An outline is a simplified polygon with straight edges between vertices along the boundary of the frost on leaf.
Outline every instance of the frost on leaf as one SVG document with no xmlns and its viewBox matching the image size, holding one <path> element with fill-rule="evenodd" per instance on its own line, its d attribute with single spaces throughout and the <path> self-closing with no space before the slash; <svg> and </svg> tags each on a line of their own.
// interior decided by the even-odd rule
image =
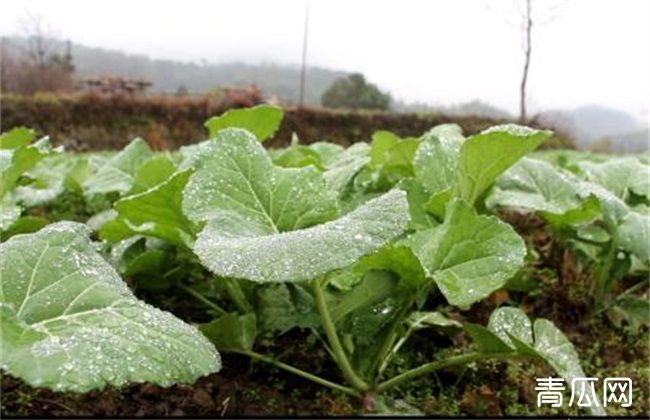
<svg viewBox="0 0 650 420">
<path fill-rule="evenodd" d="M 62 222 L 50 225 L 34 234 L 16 236 L 0 245 L 0 311 L 2 331 L 2 366 L 7 372 L 24 380 L 32 386 L 44 386 L 52 389 L 82 392 L 102 388 L 107 385 L 120 386 L 130 382 L 150 382 L 165 386 L 178 382 L 191 382 L 201 376 L 220 370 L 220 360 L 217 351 L 198 330 L 176 318 L 172 314 L 157 309 L 137 299 L 111 266 L 96 252 L 88 238 L 89 228 L 78 223 Z"/>
<path fill-rule="evenodd" d="M 526 253 L 525 244 L 512 227 L 500 221 L 496 217 L 479 215 L 466 202 L 455 201 L 448 204 L 444 223 L 438 227 L 418 232 L 410 240 L 415 253 L 429 274 L 435 281 L 449 303 L 459 306 L 468 306 L 486 297 L 494 291 L 504 286 L 507 280 L 515 274 L 523 265 L 523 259 Z"/>
<path fill-rule="evenodd" d="M 228 277 L 242 278 L 260 282 L 294 282 L 312 279 L 334 270 L 348 266 L 363 256 L 383 246 L 404 232 L 409 220 L 408 205 L 404 191 L 394 190 L 371 201 L 340 218 L 320 225 L 300 230 L 278 233 L 247 231 L 243 230 L 239 233 L 233 230 L 224 231 L 222 220 L 215 220 L 209 223 L 199 237 L 193 249 L 203 264 L 216 274 Z"/>
</svg>

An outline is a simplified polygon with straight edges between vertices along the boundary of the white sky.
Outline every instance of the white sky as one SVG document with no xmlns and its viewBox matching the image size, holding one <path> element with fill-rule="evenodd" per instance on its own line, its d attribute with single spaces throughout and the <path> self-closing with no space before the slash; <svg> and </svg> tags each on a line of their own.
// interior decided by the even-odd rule
<svg viewBox="0 0 650 420">
<path fill-rule="evenodd" d="M 237 60 L 252 62 L 267 61 L 298 64 L 300 60 L 305 3 L 310 2 L 309 64 L 360 72 L 400 99 L 441 104 L 457 103 L 477 98 L 515 112 L 518 104 L 518 87 L 523 57 L 521 33 L 517 26 L 519 13 L 515 0 L 253 0 L 113 1 L 25 0 L 4 2 L 0 7 L 0 31 L 4 34 L 19 33 L 18 22 L 27 10 L 40 15 L 61 36 L 83 44 L 145 54 L 151 57 L 214 62 Z M 535 110 L 598 103 L 628 111 L 644 122 L 648 120 L 650 96 L 650 0 L 568 0 L 553 13 L 547 11 L 558 1 L 534 0 L 533 10 L 547 16 L 553 14 L 557 18 L 534 28 L 533 51 L 530 79 L 530 109 Z"/>
</svg>

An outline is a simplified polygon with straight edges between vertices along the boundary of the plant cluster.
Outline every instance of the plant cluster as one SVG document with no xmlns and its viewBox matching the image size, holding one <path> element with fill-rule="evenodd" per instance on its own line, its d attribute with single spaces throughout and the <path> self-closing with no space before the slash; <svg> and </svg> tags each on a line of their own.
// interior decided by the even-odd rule
<svg viewBox="0 0 650 420">
<path fill-rule="evenodd" d="M 546 364 L 566 380 L 585 376 L 573 345 L 549 319 L 531 319 L 519 306 L 501 306 L 492 313 L 486 326 L 449 317 L 452 308 L 467 309 L 526 274 L 525 266 L 535 255 L 513 228 L 492 213 L 504 209 L 537 213 L 549 223 L 555 233 L 593 266 L 593 314 L 635 326 L 648 325 L 647 283 L 650 204 L 649 164 L 642 157 L 608 158 L 566 153 L 530 154 L 553 133 L 515 125 L 496 126 L 468 138 L 453 124 L 437 126 L 418 138 L 401 138 L 384 130 L 374 134 L 370 143 L 360 142 L 346 148 L 323 141 L 304 146 L 296 136 L 289 148 L 266 150 L 261 143 L 273 136 L 282 121 L 283 111 L 270 105 L 227 112 L 206 122 L 210 139 L 173 152 L 155 153 L 139 138 L 117 153 L 70 154 L 54 149 L 28 129 L 16 129 L 0 137 L 0 160 L 2 201 L 0 259 L 3 370 L 31 384 L 59 390 L 83 391 L 144 381 L 164 385 L 195 380 L 222 368 L 218 351 L 238 353 L 271 364 L 319 384 L 362 399 L 370 410 L 385 391 L 440 369 L 487 360 L 534 359 Z M 255 350 L 259 338 L 275 338 L 297 327 L 309 332 L 320 341 L 340 370 L 340 378 L 322 376 Z M 473 340 L 475 351 L 462 354 L 438 353 L 428 362 L 394 374 L 390 367 L 408 339 L 426 328 L 450 335 L 464 333 Z M 122 278 L 153 292 L 175 288 L 201 301 L 210 320 L 197 328 L 138 299 Z M 55 224 L 29 210 L 75 200 L 91 218 L 73 223 L 65 212 Z M 620 279 L 639 273 L 647 275 L 621 292 Z"/>
</svg>

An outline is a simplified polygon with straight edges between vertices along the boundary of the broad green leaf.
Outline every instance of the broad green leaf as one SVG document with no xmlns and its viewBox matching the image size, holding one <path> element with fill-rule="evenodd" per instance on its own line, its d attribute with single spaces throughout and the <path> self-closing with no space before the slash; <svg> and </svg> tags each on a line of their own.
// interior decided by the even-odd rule
<svg viewBox="0 0 650 420">
<path fill-rule="evenodd" d="M 65 154 L 47 155 L 35 165 L 36 166 L 26 173 L 33 181 L 28 185 L 15 187 L 14 196 L 17 201 L 26 206 L 31 207 L 47 204 L 57 198 L 65 189 L 65 182 L 69 174 L 76 166 L 79 160 L 75 155 Z"/>
<path fill-rule="evenodd" d="M 294 231 L 275 233 L 268 226 L 252 224 L 242 217 L 239 224 L 231 223 L 234 218 L 222 218 L 211 221 L 201 233 L 195 243 L 194 250 L 204 265 L 213 272 L 221 276 L 247 279 L 259 282 L 294 282 L 313 279 L 356 262 L 361 257 L 383 246 L 404 232 L 409 219 L 407 202 L 403 191 L 393 190 L 336 220 L 312 227 Z"/>
<path fill-rule="evenodd" d="M 594 196 L 600 203 L 601 212 L 607 224 L 612 225 L 618 225 L 629 212 L 629 206 L 622 200 L 600 185 L 592 182 L 583 181 L 578 183 L 576 186 L 582 199 L 587 199 Z"/>
<path fill-rule="evenodd" d="M 206 121 L 205 126 L 209 129 L 210 137 L 215 137 L 219 131 L 228 128 L 239 128 L 247 130 L 256 136 L 260 141 L 264 141 L 272 137 L 279 128 L 284 115 L 283 111 L 277 107 L 269 105 L 259 105 L 251 108 L 238 109 L 230 110 L 217 117 L 213 117 Z"/>
<path fill-rule="evenodd" d="M 532 324 L 528 316 L 519 309 L 512 307 L 503 307 L 494 311 L 489 319 L 488 328 L 491 331 L 510 347 L 514 347 L 511 336 L 522 342 L 529 345 L 533 345 L 533 339 Z"/>
<path fill-rule="evenodd" d="M 2 197 L 16 186 L 16 184 L 20 177 L 35 166 L 42 159 L 53 151 L 48 138 L 46 137 L 30 145 L 22 146 L 12 149 L 0 149 L 0 197 Z"/>
<path fill-rule="evenodd" d="M 526 249 L 524 242 L 511 227 L 492 216 L 478 215 L 474 209 L 464 202 L 457 200 L 448 204 L 444 223 L 436 228 L 418 232 L 410 239 L 411 245 L 426 271 L 434 280 L 450 304 L 461 306 L 468 306 L 486 297 L 494 291 L 504 286 L 507 280 L 511 277 L 522 267 Z"/>
<path fill-rule="evenodd" d="M 228 351 L 251 351 L 257 335 L 257 325 L 256 316 L 252 314 L 239 315 L 235 313 L 230 313 L 202 326 L 201 330 L 215 345 L 218 349 Z"/>
<path fill-rule="evenodd" d="M 462 144 L 458 161 L 458 191 L 460 197 L 472 204 L 491 186 L 498 176 L 524 156 L 538 147 L 541 143 L 553 134 L 549 131 L 536 130 L 512 124 L 508 124 L 493 127 L 469 138 Z"/>
<path fill-rule="evenodd" d="M 25 146 L 27 146 L 31 143 L 36 139 L 36 134 L 34 130 L 23 127 L 18 127 L 0 135 L 0 149 L 16 149 Z"/>
<path fill-rule="evenodd" d="M 587 179 L 593 182 L 600 184 L 619 198 L 626 202 L 630 196 L 630 192 L 644 197 L 650 200 L 650 165 L 642 164 L 636 157 L 627 157 L 623 158 L 613 158 L 601 163 L 590 162 L 586 161 L 577 163 L 581 170 L 585 172 Z"/>
<path fill-rule="evenodd" d="M 193 241 L 193 237 L 191 224 L 182 211 L 183 191 L 192 173 L 191 169 L 175 174 L 166 181 L 141 193 L 129 196 L 116 202 L 114 207 L 122 221 L 133 231 L 143 235 L 157 237 L 178 245 L 185 245 L 190 246 Z"/>
<path fill-rule="evenodd" d="M 291 146 L 276 153 L 273 157 L 273 161 L 276 165 L 287 168 L 299 168 L 312 165 L 320 170 L 324 170 L 325 168 L 317 152 L 305 145 L 293 144 Z"/>
<path fill-rule="evenodd" d="M 555 224 L 574 224 L 591 220 L 599 215 L 600 206 L 594 197 L 582 198 L 578 186 L 582 181 L 572 174 L 556 168 L 544 161 L 528 158 L 524 158 L 499 178 L 486 201 L 487 207 L 494 207 L 498 206 L 528 209 L 541 212 L 545 218 Z"/>
<path fill-rule="evenodd" d="M 69 170 L 65 179 L 64 184 L 65 188 L 71 191 L 79 194 L 83 194 L 83 184 L 93 173 L 91 165 L 86 157 L 79 157 L 76 161 L 75 165 Z"/>
<path fill-rule="evenodd" d="M 293 328 L 319 328 L 321 324 L 320 319 L 314 308 L 313 297 L 299 285 L 287 283 L 283 284 L 271 284 L 265 285 L 257 289 L 257 293 L 258 301 L 256 306 L 260 324 L 260 328 L 264 331 L 283 333 Z"/>
<path fill-rule="evenodd" d="M 279 166 L 289 168 L 299 168 L 311 165 L 316 166 L 320 171 L 325 170 L 325 165 L 319 152 L 308 146 L 299 144 L 299 139 L 295 132 L 293 134 L 291 144 L 288 148 L 281 149 L 269 150 L 273 163 Z"/>
<path fill-rule="evenodd" d="M 429 195 L 419 181 L 415 179 L 403 179 L 397 186 L 405 191 L 406 191 L 409 204 L 409 208 L 411 219 L 410 228 L 416 230 L 431 228 L 437 226 L 439 223 L 435 220 L 431 214 L 427 213 L 425 206 L 429 200 Z"/>
<path fill-rule="evenodd" d="M 424 135 L 413 159 L 414 174 L 429 194 L 438 194 L 455 189 L 460 151 L 462 145 L 464 141 L 460 127 L 454 124 L 446 124 L 435 127 Z"/>
<path fill-rule="evenodd" d="M 373 134 L 369 155 L 370 156 L 369 169 L 377 171 L 378 183 L 385 183 L 391 186 L 401 178 L 413 176 L 413 166 L 412 162 L 416 151 L 421 141 L 415 138 L 405 138 L 403 139 L 388 131 L 378 131 Z"/>
<path fill-rule="evenodd" d="M 317 153 L 321 162 L 327 167 L 331 166 L 333 162 L 335 162 L 339 155 L 345 151 L 345 148 L 342 146 L 334 143 L 324 142 L 321 141 L 309 144 L 308 147 L 312 150 Z"/>
<path fill-rule="evenodd" d="M 617 234 L 618 238 L 618 242 L 621 247 L 634 255 L 646 264 L 650 264 L 650 210 L 646 207 L 639 210 L 632 210 L 627 214 L 618 228 Z"/>
<path fill-rule="evenodd" d="M 250 236 L 266 235 L 299 229 L 330 220 L 339 213 L 335 194 L 327 189 L 322 174 L 313 167 L 297 168 L 282 168 L 274 166 L 261 144 L 247 131 L 236 129 L 221 130 L 214 140 L 207 143 L 195 157 L 196 171 L 189 181 L 184 191 L 183 210 L 189 219 L 196 222 L 215 220 L 212 226 L 213 234 L 220 231 L 223 235 Z"/>
<path fill-rule="evenodd" d="M 140 138 L 136 138 L 128 145 L 118 153 L 106 160 L 102 166 L 91 176 L 84 181 L 83 188 L 86 195 L 103 194 L 114 192 L 124 193 L 128 191 L 132 188 L 136 171 L 143 163 L 153 156 L 153 153 L 146 142 Z"/>
<path fill-rule="evenodd" d="M 135 171 L 133 185 L 131 193 L 138 193 L 143 192 L 164 182 L 170 178 L 176 172 L 176 167 L 168 155 L 157 155 L 147 160 Z"/>
<path fill-rule="evenodd" d="M 503 307 L 494 311 L 490 318 L 488 330 L 494 334 L 500 340 L 517 352 L 523 355 L 536 357 L 547 363 L 571 386 L 572 378 L 584 378 L 585 374 L 580 365 L 579 357 L 573 345 L 566 337 L 551 321 L 544 319 L 538 319 L 532 324 L 527 316 L 519 308 Z M 605 415 L 602 407 L 592 407 L 592 415 Z"/>
<path fill-rule="evenodd" d="M 390 271 L 398 275 L 402 282 L 410 287 L 416 288 L 424 283 L 426 279 L 424 270 L 419 260 L 410 247 L 406 245 L 397 242 L 388 245 L 367 256 L 362 258 L 354 267 L 355 271 L 364 272 L 372 269 Z"/>
<path fill-rule="evenodd" d="M 342 196 L 353 179 L 363 168 L 370 160 L 369 153 L 370 148 L 368 144 L 359 142 L 354 144 L 331 160 L 327 166 L 327 170 L 323 173 L 329 188 Z"/>
<path fill-rule="evenodd" d="M 62 222 L 48 226 L 34 234 L 15 236 L 0 246 L 1 301 L 2 311 L 2 363 L 7 372 L 22 379 L 32 386 L 45 386 L 56 390 L 83 392 L 108 386 L 120 386 L 130 382 L 150 382 L 165 386 L 178 382 L 191 382 L 220 368 L 219 356 L 212 346 L 197 330 L 166 312 L 161 311 L 137 299 L 111 266 L 97 253 L 88 238 L 90 231 L 84 224 Z"/>
</svg>

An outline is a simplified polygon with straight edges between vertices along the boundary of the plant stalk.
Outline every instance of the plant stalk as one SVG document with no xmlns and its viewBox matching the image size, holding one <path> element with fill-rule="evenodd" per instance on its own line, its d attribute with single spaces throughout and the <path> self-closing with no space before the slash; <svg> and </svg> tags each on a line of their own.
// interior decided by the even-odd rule
<svg viewBox="0 0 650 420">
<path fill-rule="evenodd" d="M 332 389 L 337 390 L 352 396 L 359 397 L 360 393 L 354 389 L 328 380 L 277 360 L 259 353 L 252 351 L 239 351 L 233 350 L 232 352 L 248 356 L 252 359 L 271 364 L 279 368 L 287 371 L 303 378 Z"/>
<path fill-rule="evenodd" d="M 180 288 L 200 301 L 207 306 L 211 308 L 221 315 L 226 315 L 227 313 L 225 310 L 215 303 L 208 299 L 200 293 L 182 284 L 177 284 Z"/>
<path fill-rule="evenodd" d="M 460 365 L 486 359 L 509 359 L 517 357 L 515 353 L 510 352 L 506 353 L 470 353 L 460 356 L 453 357 L 446 359 L 428 363 L 407 371 L 381 383 L 376 387 L 376 392 L 380 393 L 415 378 L 449 366 Z"/>
<path fill-rule="evenodd" d="M 244 314 L 254 312 L 254 310 L 250 304 L 243 291 L 240 285 L 236 279 L 225 278 L 221 279 L 224 283 L 229 296 L 235 304 L 240 311 Z"/>
<path fill-rule="evenodd" d="M 337 363 L 341 369 L 346 381 L 356 389 L 360 391 L 366 391 L 369 387 L 356 373 L 352 367 L 348 359 L 344 349 L 340 341 L 330 314 L 327 308 L 323 291 L 318 279 L 312 282 L 314 298 L 317 310 L 319 314 L 326 334 Z"/>
</svg>

